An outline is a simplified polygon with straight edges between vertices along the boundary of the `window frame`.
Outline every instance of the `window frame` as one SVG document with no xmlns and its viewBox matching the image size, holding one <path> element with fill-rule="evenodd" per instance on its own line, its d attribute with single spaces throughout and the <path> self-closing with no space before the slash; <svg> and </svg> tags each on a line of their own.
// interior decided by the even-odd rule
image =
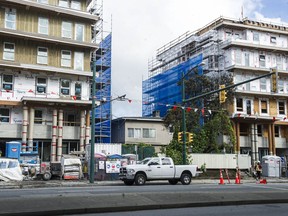
<svg viewBox="0 0 288 216">
<path fill-rule="evenodd" d="M 17 13 L 16 9 L 9 8 L 5 8 L 5 18 L 4 16 L 5 22 L 5 28 L 10 29 L 16 30 L 16 22 L 17 20 L 16 15 L 17 17 L 16 13 Z M 9 20 L 9 15 L 13 15 L 10 17 L 13 19 Z M 6 25 L 10 23 L 11 23 L 11 27 L 8 26 L 10 25 Z"/>
<path fill-rule="evenodd" d="M 75 85 L 75 89 L 74 89 L 75 91 L 75 95 L 77 99 L 81 99 L 82 93 L 82 83 L 80 82 L 76 82 Z M 80 92 L 77 91 L 77 89 L 80 89 Z M 80 85 L 80 88 L 76 86 Z"/>
<path fill-rule="evenodd" d="M 156 129 L 154 128 L 143 128 L 142 131 L 142 137 L 145 138 L 156 138 Z M 147 133 L 148 130 L 148 135 Z"/>
<path fill-rule="evenodd" d="M 269 113 L 269 101 L 266 99 L 259 99 L 260 107 L 259 106 L 260 111 L 259 109 L 261 115 L 268 115 Z M 264 108 L 262 110 L 262 107 L 265 107 L 264 105 L 265 105 L 266 102 L 266 111 L 266 113 Z M 262 105 L 263 103 L 263 106 Z"/>
<path fill-rule="evenodd" d="M 81 1 L 77 0 L 71 0 L 70 4 L 70 8 L 76 10 L 81 10 Z M 76 5 L 76 6 L 80 6 L 78 7 L 72 7 Z"/>
<path fill-rule="evenodd" d="M 84 52 L 74 52 L 74 68 L 75 70 L 84 71 Z M 79 59 L 81 59 L 78 57 L 81 57 L 76 55 L 80 55 L 81 54 L 82 61 L 80 63 Z"/>
<path fill-rule="evenodd" d="M 85 41 L 85 25 L 81 23 L 75 23 L 75 32 L 74 37 L 76 41 L 83 42 Z M 78 36 L 80 36 L 78 33 L 78 27 L 81 27 L 79 26 L 83 27 L 82 29 L 81 40 L 78 40 Z"/>
<path fill-rule="evenodd" d="M 13 91 L 13 86 L 14 88 L 13 82 L 14 84 L 14 79 L 13 75 L 7 74 L 3 74 L 2 77 L 2 89 L 6 90 L 7 91 Z M 10 77 L 11 79 L 11 81 L 5 81 L 5 77 Z M 6 86 L 11 86 L 8 88 L 6 88 Z"/>
<path fill-rule="evenodd" d="M 71 65 L 72 57 L 72 52 L 69 50 L 61 50 L 61 66 L 64 67 L 69 67 L 70 69 Z M 69 53 L 69 55 L 64 54 L 62 53 L 65 52 Z M 66 58 L 64 57 L 67 56 Z M 68 57 L 69 56 L 69 59 Z M 66 62 L 68 63 L 65 63 Z"/>
<path fill-rule="evenodd" d="M 62 37 L 65 38 L 72 39 L 73 34 L 72 33 L 73 27 L 73 23 L 69 21 L 62 21 L 61 34 Z M 67 27 L 68 27 L 69 24 L 69 28 L 64 28 Z M 68 24 L 67 26 L 65 25 Z"/>
<path fill-rule="evenodd" d="M 3 60 L 14 61 L 15 59 L 15 43 L 5 42 L 4 41 L 3 48 Z M 4 47 L 7 45 L 7 44 L 12 45 L 13 45 L 13 51 L 8 51 L 11 50 Z M 8 56 L 4 54 L 9 54 L 14 58 L 12 58 L 6 57 Z"/>
<path fill-rule="evenodd" d="M 49 19 L 46 17 L 38 17 L 38 33 L 40 34 L 49 35 Z M 41 24 L 41 20 L 44 21 L 48 22 L 47 23 L 47 25 L 43 25 Z M 41 29 L 45 29 L 45 32 L 42 32 Z"/>
<path fill-rule="evenodd" d="M 34 124 L 42 124 L 43 122 L 43 110 L 39 109 L 35 109 L 34 114 Z M 37 114 L 40 114 L 40 117 L 37 116 Z"/>
<path fill-rule="evenodd" d="M 69 8 L 69 0 L 59 0 L 58 2 L 58 6 L 62 7 Z"/>
<path fill-rule="evenodd" d="M 277 111 L 278 115 L 282 116 L 286 115 L 287 111 L 286 110 L 286 106 L 287 106 L 285 101 L 283 100 L 278 100 L 277 103 Z M 281 105 L 280 107 L 280 103 L 283 103 L 283 106 Z M 280 109 L 281 106 L 281 110 Z M 283 110 L 282 108 L 283 107 Z"/>
<path fill-rule="evenodd" d="M 236 98 L 236 111 L 239 112 L 244 112 L 244 99 L 242 98 Z M 239 108 L 238 106 L 240 102 L 238 104 L 238 100 L 241 100 L 242 104 L 241 108 L 240 106 Z M 242 109 L 239 109 L 240 108 Z"/>
<path fill-rule="evenodd" d="M 9 108 L 6 108 L 0 107 L 0 120 L 1 124 L 4 123 L 10 123 L 10 117 L 11 113 Z M 4 111 L 8 111 L 8 115 L 3 115 L 3 111 L 2 113 L 3 109 Z M 7 119 L 7 121 L 3 121 L 3 119 Z"/>
<path fill-rule="evenodd" d="M 48 48 L 46 47 L 37 47 L 37 64 L 47 65 L 48 63 Z M 46 52 L 46 55 L 42 55 L 45 53 L 45 52 L 39 50 L 42 49 L 44 50 L 45 48 Z M 45 62 L 41 62 L 41 59 L 45 60 L 43 61 Z M 41 54 L 42 52 L 43 54 Z"/>
<path fill-rule="evenodd" d="M 46 94 L 47 90 L 47 78 L 41 77 L 36 77 L 35 81 L 36 83 L 36 93 L 39 94 Z M 40 87 L 44 88 L 44 91 L 38 91 L 38 87 Z M 39 79 L 41 79 L 45 80 L 45 83 L 43 83 L 39 82 Z"/>
<path fill-rule="evenodd" d="M 63 95 L 70 95 L 71 81 L 72 80 L 66 79 L 60 79 L 60 94 Z M 63 82 L 66 82 L 66 80 L 69 85 L 67 88 L 67 86 L 63 86 Z M 65 93 L 65 91 L 68 91 L 68 93 Z"/>
</svg>

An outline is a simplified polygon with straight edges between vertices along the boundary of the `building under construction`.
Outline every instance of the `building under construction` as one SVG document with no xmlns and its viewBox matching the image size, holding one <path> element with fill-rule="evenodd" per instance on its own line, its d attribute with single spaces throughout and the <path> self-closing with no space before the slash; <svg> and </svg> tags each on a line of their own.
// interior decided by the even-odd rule
<svg viewBox="0 0 288 216">
<path fill-rule="evenodd" d="M 269 76 L 237 86 L 233 104 L 224 103 L 233 123 L 236 137 L 235 153 L 251 154 L 253 161 L 257 161 L 265 155 L 275 155 L 288 157 L 288 122 L 287 118 L 288 68 L 288 26 L 251 20 L 246 18 L 239 20 L 221 17 L 196 31 L 186 33 L 157 50 L 156 58 L 149 62 L 149 78 L 143 82 L 143 106 L 142 110 L 143 116 L 151 116 L 159 113 L 162 118 L 166 113 L 168 107 L 176 103 L 180 104 L 182 100 L 180 88 L 177 84 L 181 78 L 181 74 L 190 66 L 189 61 L 200 56 L 205 64 L 202 68 L 204 74 L 214 72 L 218 73 L 227 72 L 233 74 L 234 84 L 269 73 L 272 69 L 278 73 L 276 88 L 271 85 L 271 80 Z"/>
<path fill-rule="evenodd" d="M 39 148 L 39 156 L 42 161 L 59 161 L 62 154 L 67 154 L 71 151 L 83 151 L 90 140 L 91 85 L 93 74 L 91 70 L 91 59 L 95 60 L 95 52 L 104 45 L 96 40 L 97 35 L 101 34 L 101 29 L 97 29 L 97 25 L 101 20 L 101 13 L 99 13 L 99 1 L 93 0 L 1 0 L 0 14 L 1 18 L 0 27 L 0 39 L 1 43 L 0 56 L 0 80 L 1 84 L 0 99 L 0 149 L 5 153 L 5 143 L 9 141 L 20 141 L 22 145 L 21 152 L 30 151 L 36 143 Z M 98 55 L 97 62 L 100 68 L 98 72 L 99 78 L 103 75 L 102 70 L 106 69 L 106 63 Z M 96 104 L 100 106 L 100 97 L 97 97 Z M 111 83 L 109 78 L 104 82 Z"/>
</svg>

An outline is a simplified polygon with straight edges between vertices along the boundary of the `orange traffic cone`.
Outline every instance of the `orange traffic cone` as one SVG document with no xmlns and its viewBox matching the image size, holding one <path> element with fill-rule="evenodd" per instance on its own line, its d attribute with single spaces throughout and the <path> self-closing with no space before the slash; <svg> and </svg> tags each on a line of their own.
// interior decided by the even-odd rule
<svg viewBox="0 0 288 216">
<path fill-rule="evenodd" d="M 220 169 L 220 180 L 219 184 L 225 184 L 224 181 L 222 173 L 222 169 Z"/>
<path fill-rule="evenodd" d="M 240 180 L 238 170 L 236 170 L 236 173 L 235 184 L 240 184 Z"/>
</svg>

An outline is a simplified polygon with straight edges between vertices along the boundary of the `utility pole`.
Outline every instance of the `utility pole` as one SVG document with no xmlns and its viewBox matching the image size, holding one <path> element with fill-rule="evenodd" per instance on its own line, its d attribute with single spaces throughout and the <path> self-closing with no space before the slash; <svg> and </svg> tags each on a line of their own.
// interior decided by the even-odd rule
<svg viewBox="0 0 288 216">
<path fill-rule="evenodd" d="M 184 103 L 185 99 L 185 88 L 184 75 L 184 71 L 182 74 L 182 107 L 183 105 L 182 110 L 182 124 L 183 136 L 182 134 L 183 138 L 182 151 L 183 163 L 185 166 L 186 162 L 186 118 L 185 101 Z"/>
<path fill-rule="evenodd" d="M 92 89 L 92 108 L 91 125 L 91 136 L 90 153 L 90 166 L 89 181 L 90 183 L 94 183 L 94 171 L 95 167 L 94 163 L 94 159 L 95 135 L 95 103 L 96 97 L 95 93 L 96 83 L 96 61 L 97 60 L 93 59 L 93 72 Z"/>
</svg>

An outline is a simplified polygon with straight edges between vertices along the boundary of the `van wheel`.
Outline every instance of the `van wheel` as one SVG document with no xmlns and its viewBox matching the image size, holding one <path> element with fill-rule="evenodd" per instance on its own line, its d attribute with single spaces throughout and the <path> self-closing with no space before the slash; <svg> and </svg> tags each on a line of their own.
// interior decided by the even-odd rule
<svg viewBox="0 0 288 216">
<path fill-rule="evenodd" d="M 146 176 L 143 174 L 140 173 L 136 175 L 135 180 L 135 184 L 138 185 L 144 185 L 146 181 Z"/>
<path fill-rule="evenodd" d="M 134 184 L 134 180 L 124 180 L 124 184 L 127 185 L 133 185 Z"/>
<path fill-rule="evenodd" d="M 50 172 L 45 172 L 42 177 L 43 180 L 46 181 L 50 180 L 52 176 Z"/>
<path fill-rule="evenodd" d="M 172 179 L 168 180 L 169 184 L 174 185 L 176 185 L 178 182 L 179 181 L 175 179 Z"/>
<path fill-rule="evenodd" d="M 183 185 L 189 185 L 191 182 L 191 178 L 192 178 L 190 174 L 186 173 L 184 173 L 181 175 L 181 179 L 180 180 Z"/>
</svg>

